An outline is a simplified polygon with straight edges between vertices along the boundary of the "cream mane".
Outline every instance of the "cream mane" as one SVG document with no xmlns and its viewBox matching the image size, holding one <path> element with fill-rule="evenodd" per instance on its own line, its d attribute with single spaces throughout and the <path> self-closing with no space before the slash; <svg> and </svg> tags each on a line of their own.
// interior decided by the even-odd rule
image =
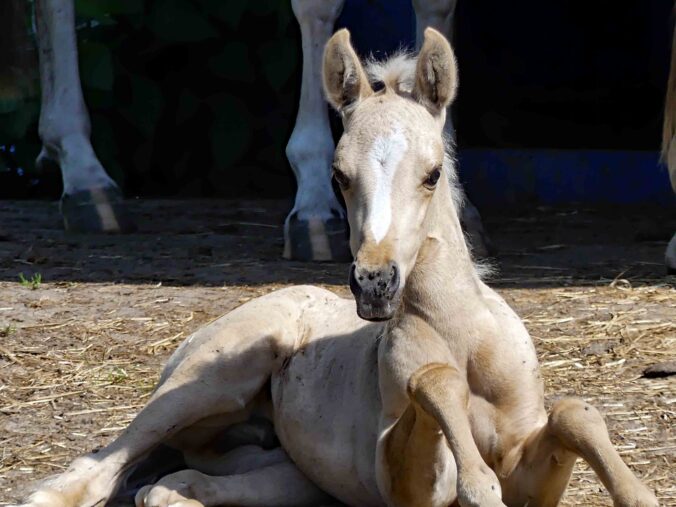
<svg viewBox="0 0 676 507">
<path fill-rule="evenodd" d="M 417 61 L 417 57 L 404 50 L 400 50 L 395 53 L 384 60 L 378 60 L 371 56 L 365 61 L 365 70 L 368 76 L 372 86 L 382 83 L 386 89 L 391 90 L 400 95 L 410 95 L 412 91 L 415 79 L 415 73 Z"/>
</svg>

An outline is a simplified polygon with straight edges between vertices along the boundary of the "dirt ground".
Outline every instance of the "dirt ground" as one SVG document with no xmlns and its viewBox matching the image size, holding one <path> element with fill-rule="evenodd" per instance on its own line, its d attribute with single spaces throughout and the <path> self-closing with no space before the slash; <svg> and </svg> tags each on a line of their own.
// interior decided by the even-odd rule
<svg viewBox="0 0 676 507">
<path fill-rule="evenodd" d="M 74 457 L 109 443 L 143 406 L 167 357 L 182 339 L 207 322 L 254 297 L 291 284 L 314 283 L 348 296 L 346 264 L 302 264 L 281 260 L 281 225 L 288 203 L 253 201 L 133 201 L 130 207 L 139 220 L 140 232 L 129 236 L 75 237 L 62 233 L 55 203 L 2 201 L 0 205 L 0 506 L 15 502 L 33 481 L 62 470 Z M 548 405 L 563 395 L 579 395 L 603 411 L 613 440 L 626 462 L 656 493 L 662 505 L 676 505 L 676 377 L 644 378 L 642 371 L 650 365 L 676 359 L 676 278 L 665 276 L 662 261 L 668 235 L 676 229 L 674 210 L 610 211 L 537 208 L 526 214 L 509 211 L 486 217 L 486 226 L 500 250 L 499 271 L 490 282 L 521 315 L 534 338 L 545 380 Z M 609 496 L 588 467 L 578 462 L 564 505 L 612 505 Z"/>
</svg>

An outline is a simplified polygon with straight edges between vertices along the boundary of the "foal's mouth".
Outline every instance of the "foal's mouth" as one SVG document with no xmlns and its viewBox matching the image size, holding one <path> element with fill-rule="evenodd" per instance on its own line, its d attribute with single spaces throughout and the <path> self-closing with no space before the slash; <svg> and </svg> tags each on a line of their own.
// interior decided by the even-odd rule
<svg viewBox="0 0 676 507">
<path fill-rule="evenodd" d="M 383 321 L 391 319 L 399 306 L 401 293 L 399 269 L 395 262 L 391 262 L 386 265 L 374 269 L 361 267 L 354 263 L 350 269 L 349 284 L 357 305 L 357 313 L 361 319 L 372 321 Z"/>
<path fill-rule="evenodd" d="M 376 301 L 364 301 L 364 298 L 355 297 L 357 308 L 357 313 L 359 317 L 365 320 L 375 322 L 380 322 L 390 320 L 394 315 L 399 305 L 399 296 L 395 300 L 387 301 L 380 300 Z"/>
</svg>

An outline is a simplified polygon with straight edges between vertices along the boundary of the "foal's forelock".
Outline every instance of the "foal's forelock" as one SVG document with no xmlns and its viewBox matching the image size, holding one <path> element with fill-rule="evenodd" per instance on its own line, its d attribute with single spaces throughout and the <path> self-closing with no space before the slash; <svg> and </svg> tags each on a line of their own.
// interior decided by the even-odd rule
<svg viewBox="0 0 676 507">
<path fill-rule="evenodd" d="M 365 63 L 365 69 L 372 87 L 379 88 L 379 84 L 392 91 L 400 95 L 410 95 L 414 86 L 417 58 L 405 51 L 400 51 L 383 60 L 377 60 L 371 56 Z"/>
<path fill-rule="evenodd" d="M 394 93 L 399 96 L 415 102 L 411 95 L 415 80 L 417 57 L 404 50 L 400 50 L 384 60 L 378 60 L 371 57 L 364 62 L 364 67 L 370 83 L 374 89 L 384 88 L 380 93 Z M 458 180 L 455 164 L 455 148 L 451 139 L 444 132 L 443 137 L 445 155 L 443 162 L 444 172 L 449 182 L 451 194 L 455 209 L 459 212 L 463 205 L 464 195 Z M 388 147 L 401 147 L 406 141 L 402 134 L 400 125 L 395 123 L 390 128 L 392 133 L 379 136 L 374 143 L 369 154 L 369 161 L 372 154 L 382 151 Z M 391 185 L 396 169 L 389 166 L 386 174 L 390 179 L 381 178 L 383 190 L 391 192 Z M 382 224 L 389 226 L 390 215 L 386 212 L 378 216 L 383 217 Z M 384 203 L 387 198 L 380 199 L 378 204 Z M 374 238 L 379 242 L 378 235 L 374 233 Z M 409 148 L 407 144 L 403 151 Z M 395 153 L 401 152 L 395 149 Z M 386 181 L 390 185 L 384 185 Z"/>
</svg>

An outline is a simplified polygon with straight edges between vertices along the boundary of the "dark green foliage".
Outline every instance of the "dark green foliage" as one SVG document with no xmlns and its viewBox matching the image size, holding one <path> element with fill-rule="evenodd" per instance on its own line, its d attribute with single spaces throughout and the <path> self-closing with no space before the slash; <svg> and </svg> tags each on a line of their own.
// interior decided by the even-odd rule
<svg viewBox="0 0 676 507">
<path fill-rule="evenodd" d="M 114 73 L 111 52 L 109 48 L 104 44 L 99 42 L 85 40 L 80 42 L 79 47 L 79 61 L 82 69 L 81 76 L 81 83 L 84 88 L 93 90 L 112 91 L 114 79 L 113 75 Z"/>
<path fill-rule="evenodd" d="M 200 12 L 193 3 L 186 0 L 155 0 L 147 17 L 147 26 L 161 41 L 183 43 L 196 42 L 211 38 L 218 37 L 218 32 L 210 23 L 207 16 Z"/>
<path fill-rule="evenodd" d="M 257 0 L 76 0 L 81 82 L 92 120 L 92 143 L 105 168 L 130 194 L 157 195 L 281 196 L 293 192 L 293 180 L 283 151 L 294 124 L 300 83 L 300 35 L 288 1 Z M 0 187 L 4 170 L 21 163 L 29 177 L 36 176 L 33 161 L 40 147 L 37 135 L 39 99 L 37 86 L 34 93 L 18 102 L 0 102 L 0 145 L 16 145 L 12 157 L 0 155 Z M 51 194 L 58 195 L 58 189 L 50 189 Z"/>
</svg>

